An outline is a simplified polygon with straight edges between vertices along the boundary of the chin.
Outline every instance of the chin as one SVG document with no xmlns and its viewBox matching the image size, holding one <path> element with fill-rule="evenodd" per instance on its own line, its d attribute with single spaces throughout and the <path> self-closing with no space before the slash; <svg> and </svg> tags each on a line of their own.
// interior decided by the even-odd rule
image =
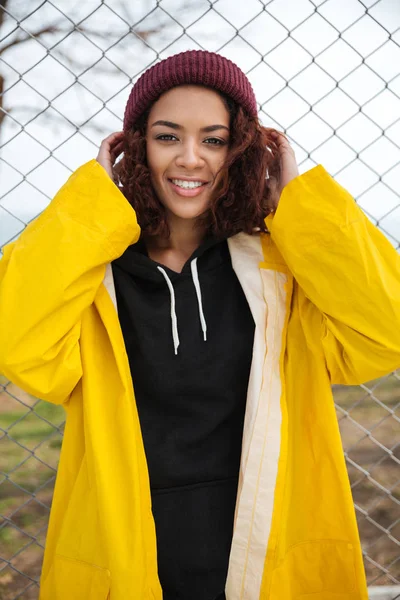
<svg viewBox="0 0 400 600">
<path fill-rule="evenodd" d="M 167 207 L 168 213 L 175 218 L 178 218 L 184 220 L 194 220 L 198 218 L 204 214 L 207 211 L 208 207 L 204 207 L 202 210 L 190 211 L 174 210 L 170 207 Z"/>
<path fill-rule="evenodd" d="M 196 219 L 202 215 L 209 209 L 210 201 L 195 202 L 195 199 L 189 199 L 179 203 L 173 202 L 165 202 L 161 201 L 167 210 L 172 215 L 177 218 L 188 220 Z"/>
</svg>

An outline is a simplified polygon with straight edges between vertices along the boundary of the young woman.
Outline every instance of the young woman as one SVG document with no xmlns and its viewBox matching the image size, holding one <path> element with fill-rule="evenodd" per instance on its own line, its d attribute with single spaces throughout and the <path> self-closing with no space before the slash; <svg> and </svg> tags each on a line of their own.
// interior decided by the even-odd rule
<svg viewBox="0 0 400 600">
<path fill-rule="evenodd" d="M 41 581 L 40 600 L 259 600 L 368 600 L 354 509 L 331 392 L 331 383 L 356 384 L 384 375 L 400 366 L 400 258 L 385 237 L 371 224 L 348 193 L 319 166 L 299 176 L 294 154 L 284 134 L 260 126 L 252 86 L 238 67 L 222 56 L 204 51 L 190 51 L 165 59 L 144 73 L 132 89 L 125 112 L 124 130 L 104 139 L 97 158 L 77 169 L 47 208 L 14 242 L 6 246 L 0 266 L 0 371 L 31 394 L 66 407 L 67 419 L 48 531 Z"/>
</svg>

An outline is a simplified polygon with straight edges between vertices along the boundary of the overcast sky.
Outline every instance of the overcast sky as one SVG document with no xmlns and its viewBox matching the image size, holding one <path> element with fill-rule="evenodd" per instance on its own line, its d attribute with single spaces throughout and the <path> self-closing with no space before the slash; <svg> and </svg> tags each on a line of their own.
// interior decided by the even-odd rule
<svg viewBox="0 0 400 600">
<path fill-rule="evenodd" d="M 162 0 L 158 2 L 143 0 L 109 0 L 103 4 L 99 0 L 71 1 L 8 0 L 9 14 L 0 33 L 0 49 L 19 37 L 56 24 L 57 30 L 27 42 L 12 46 L 1 54 L 0 71 L 5 79 L 4 107 L 7 111 L 0 134 L 0 246 L 17 237 L 26 224 L 44 209 L 74 169 L 96 156 L 100 141 L 110 133 L 121 129 L 124 109 L 133 81 L 155 61 L 186 49 L 202 48 L 220 52 L 235 62 L 248 74 L 260 106 L 260 118 L 264 124 L 286 131 L 295 149 L 301 173 L 320 163 L 350 192 L 372 220 L 377 223 L 397 248 L 400 242 L 400 0 L 278 0 L 214 1 L 212 10 L 207 0 Z M 84 28 L 84 35 L 74 29 L 74 24 Z"/>
</svg>

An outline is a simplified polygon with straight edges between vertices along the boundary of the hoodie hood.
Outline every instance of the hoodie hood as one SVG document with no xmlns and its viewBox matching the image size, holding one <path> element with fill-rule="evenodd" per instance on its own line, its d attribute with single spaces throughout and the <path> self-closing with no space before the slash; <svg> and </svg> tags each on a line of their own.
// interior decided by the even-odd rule
<svg viewBox="0 0 400 600">
<path fill-rule="evenodd" d="M 112 262 L 116 264 L 127 272 L 144 280 L 157 284 L 162 285 L 164 280 L 156 266 L 161 266 L 166 272 L 171 281 L 173 282 L 182 277 L 191 276 L 191 263 L 195 258 L 199 259 L 201 256 L 201 269 L 204 271 L 215 268 L 227 260 L 227 250 L 225 240 L 221 240 L 211 237 L 207 237 L 188 259 L 179 273 L 162 264 L 155 261 L 149 257 L 143 237 L 141 237 L 136 244 L 130 245 L 121 257 Z M 213 252 L 208 252 L 211 248 Z"/>
<path fill-rule="evenodd" d="M 196 292 L 199 318 L 204 341 L 207 341 L 207 323 L 204 313 L 201 286 L 198 274 L 198 261 L 200 260 L 202 273 L 216 268 L 230 260 L 228 248 L 225 240 L 218 240 L 212 237 L 207 237 L 202 243 L 192 254 L 184 265 L 180 273 L 150 258 L 142 236 L 137 243 L 130 246 L 122 256 L 113 262 L 126 272 L 141 281 L 141 285 L 146 285 L 146 281 L 156 291 L 161 287 L 167 287 L 170 297 L 171 332 L 174 346 L 174 353 L 178 355 L 178 348 L 180 344 L 178 322 L 178 317 L 176 311 L 176 304 L 174 283 L 183 279 L 191 278 Z"/>
</svg>

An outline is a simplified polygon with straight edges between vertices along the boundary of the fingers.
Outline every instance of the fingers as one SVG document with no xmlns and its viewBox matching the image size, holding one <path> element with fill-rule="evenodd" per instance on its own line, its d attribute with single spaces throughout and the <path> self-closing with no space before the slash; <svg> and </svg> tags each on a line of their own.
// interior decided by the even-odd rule
<svg viewBox="0 0 400 600">
<path fill-rule="evenodd" d="M 272 128 L 268 128 L 268 130 L 269 134 L 276 137 L 277 136 L 283 136 L 286 140 L 287 138 L 287 137 L 285 133 L 278 130 Z"/>
<path fill-rule="evenodd" d="M 122 152 L 123 152 L 124 146 L 123 140 L 117 143 L 111 151 L 110 154 L 111 160 L 113 164 L 115 161 Z"/>
<path fill-rule="evenodd" d="M 123 141 L 124 132 L 115 132 L 103 139 L 100 146 L 100 150 L 104 150 L 108 152 L 111 152 L 115 147 L 117 145 Z"/>
<path fill-rule="evenodd" d="M 114 163 L 116 159 L 123 151 L 123 146 L 124 132 L 120 131 L 119 132 L 115 132 L 106 137 L 101 143 L 99 150 L 98 155 L 96 159 L 104 168 L 112 179 L 113 177 L 112 168 Z"/>
<path fill-rule="evenodd" d="M 271 129 L 269 133 L 274 140 L 277 144 L 287 144 L 291 145 L 286 135 L 282 132 L 277 130 Z"/>
<path fill-rule="evenodd" d="M 123 148 L 124 136 L 124 132 L 114 132 L 105 138 L 101 143 L 99 151 L 99 154 L 106 156 L 108 155 L 115 160 L 121 153 Z"/>
<path fill-rule="evenodd" d="M 270 128 L 268 130 L 268 136 L 271 142 L 275 144 L 280 154 L 284 151 L 292 150 L 291 145 L 287 137 L 283 132 Z"/>
<path fill-rule="evenodd" d="M 287 137 L 284 133 L 276 130 L 271 130 L 270 134 L 272 138 L 276 144 L 281 157 L 286 156 L 292 156 L 295 160 L 295 152 L 293 147 Z"/>
<path fill-rule="evenodd" d="M 103 143 L 107 143 L 111 145 L 111 144 L 116 143 L 123 137 L 124 133 L 123 131 L 119 131 L 111 134 L 105 138 L 104 139 L 102 142 Z"/>
</svg>

